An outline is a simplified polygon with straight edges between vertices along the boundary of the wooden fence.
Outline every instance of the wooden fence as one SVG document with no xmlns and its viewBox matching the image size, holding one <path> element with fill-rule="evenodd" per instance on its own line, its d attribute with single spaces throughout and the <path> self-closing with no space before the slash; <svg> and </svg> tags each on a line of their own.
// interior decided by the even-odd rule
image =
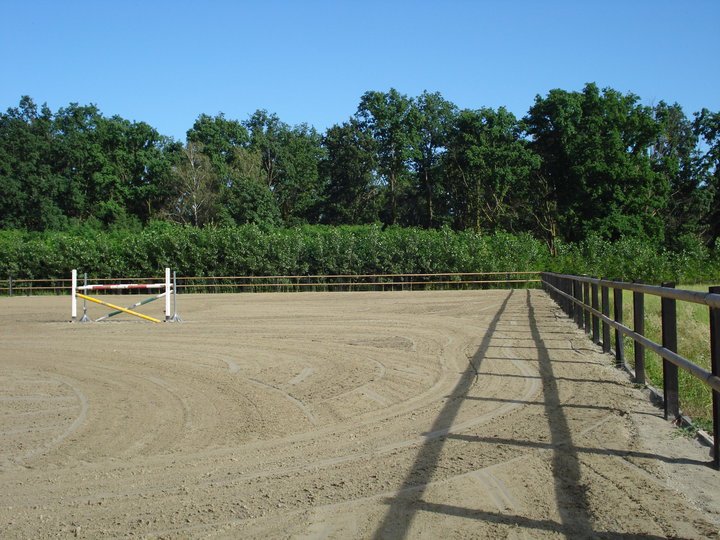
<svg viewBox="0 0 720 540">
<path fill-rule="evenodd" d="M 510 272 L 439 273 L 433 274 L 416 273 L 374 274 L 298 275 L 252 276 L 177 276 L 178 292 L 194 293 L 207 292 L 246 292 L 337 291 L 459 289 L 471 289 L 511 287 L 535 287 L 540 285 L 540 272 L 536 271 Z M 70 294 L 71 278 L 46 279 L 21 279 L 11 277 L 0 281 L 0 295 Z M 145 283 L 160 279 L 155 277 L 145 278 L 128 277 L 116 278 L 98 278 L 91 276 L 92 282 L 105 284 L 122 283 Z M 130 294 L 130 291 L 119 291 L 115 294 Z"/>
<path fill-rule="evenodd" d="M 644 356 L 645 347 L 663 358 L 663 384 L 662 395 L 665 419 L 676 420 L 680 418 L 678 368 L 683 369 L 706 384 L 712 390 L 712 413 L 714 454 L 713 461 L 715 468 L 720 468 L 720 287 L 710 287 L 708 293 L 675 289 L 675 283 L 664 283 L 660 286 L 613 281 L 582 276 L 548 273 L 542 273 L 541 277 L 544 288 L 570 318 L 608 353 L 612 352 L 611 327 L 615 329 L 614 335 L 616 364 L 627 369 L 624 352 L 623 335 L 634 340 L 635 381 L 639 384 L 646 384 Z M 677 325 L 676 304 L 678 300 L 707 306 L 709 310 L 711 366 L 710 372 L 677 353 Z M 644 335 L 644 294 L 657 296 L 661 298 L 662 343 L 653 342 Z M 622 291 L 633 291 L 633 328 L 626 326 L 623 322 Z M 613 292 L 613 318 L 610 317 L 610 292 L 611 288 Z"/>
</svg>

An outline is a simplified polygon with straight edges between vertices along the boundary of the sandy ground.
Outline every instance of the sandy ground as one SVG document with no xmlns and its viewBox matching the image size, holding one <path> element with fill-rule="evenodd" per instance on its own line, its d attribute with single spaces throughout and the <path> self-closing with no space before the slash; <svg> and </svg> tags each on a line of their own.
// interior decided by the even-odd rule
<svg viewBox="0 0 720 540">
<path fill-rule="evenodd" d="M 0 298 L 0 537 L 23 538 L 133 536 L 151 538 L 536 538 L 718 537 L 720 518 L 720 474 L 709 467 L 709 450 L 676 433 L 641 392 L 564 317 L 542 291 L 317 293 L 180 296 L 179 309 L 184 323 L 156 325 L 125 316 L 98 324 L 69 324 L 69 298 Z M 159 316 L 160 301 L 143 311 Z M 102 309 L 93 305 L 90 316 L 99 317 Z"/>
</svg>

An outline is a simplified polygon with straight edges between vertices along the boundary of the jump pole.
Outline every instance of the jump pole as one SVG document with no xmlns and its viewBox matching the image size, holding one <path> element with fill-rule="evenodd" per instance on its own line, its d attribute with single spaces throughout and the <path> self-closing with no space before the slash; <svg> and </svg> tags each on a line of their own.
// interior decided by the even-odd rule
<svg viewBox="0 0 720 540">
<path fill-rule="evenodd" d="M 152 317 L 106 302 L 80 293 L 76 293 L 76 296 L 88 301 L 90 301 L 128 314 L 156 323 L 160 323 L 161 321 Z"/>
<path fill-rule="evenodd" d="M 171 308 L 170 299 L 171 283 L 170 268 L 165 268 L 165 322 L 170 322 L 171 318 Z"/>
<path fill-rule="evenodd" d="M 163 297 L 168 293 L 164 292 L 157 295 L 143 300 L 135 303 L 124 309 L 132 310 L 137 307 L 150 303 Z M 96 319 L 96 322 L 102 321 L 120 314 L 124 311 L 116 310 L 106 315 Z"/>
<path fill-rule="evenodd" d="M 71 318 L 72 322 L 76 322 L 77 318 L 77 296 L 76 298 L 77 290 L 77 270 L 73 269 L 71 273 Z"/>
</svg>

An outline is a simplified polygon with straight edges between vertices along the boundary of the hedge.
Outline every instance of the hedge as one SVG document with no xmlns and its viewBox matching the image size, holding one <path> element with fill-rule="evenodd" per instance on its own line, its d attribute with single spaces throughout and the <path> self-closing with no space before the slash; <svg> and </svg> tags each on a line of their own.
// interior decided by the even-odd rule
<svg viewBox="0 0 720 540">
<path fill-rule="evenodd" d="M 430 230 L 411 228 L 368 226 L 305 226 L 291 229 L 265 228 L 254 225 L 217 228 L 195 228 L 157 222 L 139 231 L 107 231 L 83 229 L 72 232 L 33 233 L 13 230 L 0 230 L 0 276 L 32 279 L 68 277 L 73 267 L 94 277 L 135 277 L 160 275 L 164 267 L 169 266 L 183 276 L 238 276 L 334 274 L 430 273 L 545 270 L 592 275 L 624 280 L 641 280 L 652 283 L 668 280 L 687 283 L 715 281 L 720 278 L 720 249 L 710 250 L 691 242 L 682 251 L 672 252 L 632 239 L 625 239 L 612 243 L 593 237 L 579 244 L 558 244 L 558 255 L 552 256 L 543 242 L 527 234 L 456 232 L 449 229 Z"/>
</svg>

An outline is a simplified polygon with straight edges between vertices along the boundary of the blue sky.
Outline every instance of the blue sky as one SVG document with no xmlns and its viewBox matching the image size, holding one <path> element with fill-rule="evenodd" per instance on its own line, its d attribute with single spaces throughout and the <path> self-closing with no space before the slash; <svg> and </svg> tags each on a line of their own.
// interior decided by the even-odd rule
<svg viewBox="0 0 720 540">
<path fill-rule="evenodd" d="M 462 108 L 505 106 L 519 117 L 525 114 L 537 94 L 543 95 L 553 88 L 580 90 L 587 81 L 637 94 L 645 105 L 663 101 L 680 103 L 688 115 L 703 107 L 720 111 L 720 1 L 609 0 L 603 1 L 372 1 L 152 1 L 64 1 L 2 0 L 3 25 L 0 34 L 0 109 L 16 106 L 21 95 L 29 95 L 54 110 L 71 102 L 95 103 L 106 116 L 118 115 L 131 120 L 146 121 L 162 133 L 182 140 L 198 115 L 223 113 L 229 118 L 244 120 L 256 109 L 265 108 L 290 124 L 306 122 L 321 130 L 352 116 L 364 91 L 396 89 L 414 97 L 424 90 L 437 91 Z"/>
</svg>

